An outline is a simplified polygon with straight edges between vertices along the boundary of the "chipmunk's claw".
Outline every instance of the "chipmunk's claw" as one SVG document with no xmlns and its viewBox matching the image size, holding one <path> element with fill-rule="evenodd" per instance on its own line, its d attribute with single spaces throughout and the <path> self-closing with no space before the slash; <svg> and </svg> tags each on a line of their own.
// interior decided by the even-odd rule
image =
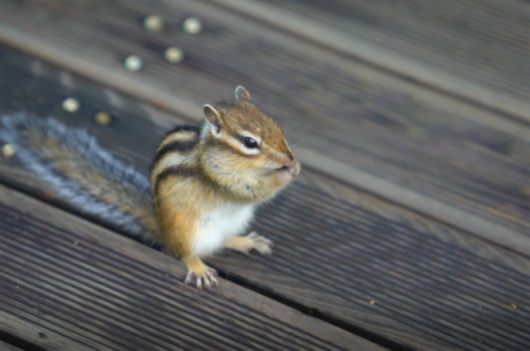
<svg viewBox="0 0 530 351">
<path fill-rule="evenodd" d="M 245 237 L 249 240 L 249 244 L 246 247 L 246 253 L 248 256 L 249 251 L 253 249 L 264 255 L 268 255 L 272 254 L 272 250 L 273 242 L 267 238 L 263 236 L 259 235 L 254 231 Z"/>
<path fill-rule="evenodd" d="M 203 273 L 196 273 L 190 270 L 188 272 L 185 280 L 185 284 L 192 284 L 195 280 L 196 287 L 200 290 L 209 290 L 213 287 L 218 285 L 218 280 L 216 279 L 217 273 L 215 269 L 207 267 L 209 268 Z"/>
</svg>

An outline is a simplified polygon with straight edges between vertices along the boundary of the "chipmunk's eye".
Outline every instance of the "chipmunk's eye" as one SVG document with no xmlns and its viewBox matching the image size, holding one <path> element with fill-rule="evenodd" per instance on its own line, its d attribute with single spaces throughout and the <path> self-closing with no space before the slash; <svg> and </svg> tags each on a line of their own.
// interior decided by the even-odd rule
<svg viewBox="0 0 530 351">
<path fill-rule="evenodd" d="M 246 147 L 251 149 L 254 148 L 258 148 L 258 144 L 256 140 L 252 138 L 248 137 L 245 137 L 243 140 L 244 144 Z"/>
</svg>

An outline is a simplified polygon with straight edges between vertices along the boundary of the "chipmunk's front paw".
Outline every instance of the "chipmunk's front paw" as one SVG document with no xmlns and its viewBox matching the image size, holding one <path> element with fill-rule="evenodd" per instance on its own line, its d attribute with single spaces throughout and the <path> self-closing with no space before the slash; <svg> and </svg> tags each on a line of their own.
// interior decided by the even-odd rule
<svg viewBox="0 0 530 351">
<path fill-rule="evenodd" d="M 263 236 L 259 235 L 255 232 L 253 232 L 248 235 L 244 237 L 234 237 L 230 238 L 224 243 L 224 247 L 239 251 L 247 255 L 248 255 L 251 250 L 256 250 L 262 254 L 267 255 L 272 254 L 272 241 Z"/>
<path fill-rule="evenodd" d="M 268 255 L 272 254 L 272 248 L 273 242 L 267 238 L 263 236 L 259 235 L 255 231 L 243 238 L 249 240 L 246 246 L 247 252 L 253 249 L 264 255 Z"/>
<path fill-rule="evenodd" d="M 205 266 L 207 268 L 201 272 L 195 272 L 189 269 L 185 280 L 185 284 L 193 284 L 194 281 L 197 288 L 201 290 L 209 290 L 218 284 L 216 277 L 217 276 L 217 272 L 215 269 Z"/>
</svg>

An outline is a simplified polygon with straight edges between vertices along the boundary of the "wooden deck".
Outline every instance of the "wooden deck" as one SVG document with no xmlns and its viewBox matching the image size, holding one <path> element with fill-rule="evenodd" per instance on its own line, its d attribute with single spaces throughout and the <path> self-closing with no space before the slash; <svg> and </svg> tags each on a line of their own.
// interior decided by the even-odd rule
<svg viewBox="0 0 530 351">
<path fill-rule="evenodd" d="M 12 160 L 0 160 L 0 350 L 163 350 L 186 349 L 269 350 L 280 349 L 307 350 L 530 350 L 530 3 L 522 0 L 402 1 L 150 0 L 26 0 L 0 2 L 0 114 L 23 110 L 45 117 L 52 115 L 70 125 L 88 128 L 114 154 L 145 171 L 161 137 L 173 125 L 200 121 L 202 104 L 230 97 L 238 83 L 248 88 L 258 105 L 275 118 L 296 142 L 304 168 L 300 178 L 274 202 L 260 211 L 253 227 L 276 242 L 272 258 L 225 253 L 208 262 L 221 272 L 221 286 L 213 292 L 200 292 L 183 284 L 184 268 L 179 262 L 80 215 L 36 177 Z M 146 32 L 141 22 L 149 14 L 161 14 L 168 24 L 162 33 Z M 185 50 L 186 60 L 174 66 L 163 60 L 164 49 L 175 45 Z M 146 66 L 140 72 L 125 71 L 121 61 L 131 53 L 143 57 Z M 201 19 L 204 29 L 194 36 L 181 31 L 182 20 L 193 15 Z M 82 103 L 78 113 L 63 112 L 61 102 L 73 95 Z M 92 121 L 97 111 L 109 111 L 115 120 L 105 128 Z"/>
</svg>

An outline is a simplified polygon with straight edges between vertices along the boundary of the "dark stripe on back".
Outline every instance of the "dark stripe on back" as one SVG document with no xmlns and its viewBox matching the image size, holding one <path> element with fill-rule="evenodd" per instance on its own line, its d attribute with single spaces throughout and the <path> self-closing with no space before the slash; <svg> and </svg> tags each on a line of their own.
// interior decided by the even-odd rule
<svg viewBox="0 0 530 351">
<path fill-rule="evenodd" d="M 191 150 L 196 146 L 198 142 L 195 140 L 193 141 L 187 141 L 183 142 L 179 141 L 171 143 L 163 147 L 156 155 L 153 161 L 153 166 L 164 156 L 167 154 L 175 151 L 181 153 L 185 153 Z"/>
<path fill-rule="evenodd" d="M 155 194 L 158 194 L 158 189 L 162 181 L 168 178 L 173 176 L 186 177 L 198 177 L 197 171 L 195 166 L 189 165 L 179 165 L 177 166 L 169 167 L 159 174 L 155 180 Z"/>
<path fill-rule="evenodd" d="M 158 161 L 165 155 L 169 153 L 174 151 L 182 153 L 188 152 L 196 146 L 198 142 L 201 129 L 200 127 L 188 125 L 180 125 L 167 132 L 161 143 L 165 140 L 171 135 L 179 133 L 183 131 L 192 132 L 196 135 L 195 140 L 187 141 L 176 141 L 165 146 L 161 150 L 157 152 L 151 164 L 150 170 L 152 170 Z"/>
<path fill-rule="evenodd" d="M 200 134 L 201 128 L 197 126 L 185 125 L 179 125 L 181 126 L 177 126 L 171 130 L 166 133 L 165 137 L 169 136 L 171 134 L 182 131 L 192 131 L 196 133 L 196 134 Z"/>
</svg>

